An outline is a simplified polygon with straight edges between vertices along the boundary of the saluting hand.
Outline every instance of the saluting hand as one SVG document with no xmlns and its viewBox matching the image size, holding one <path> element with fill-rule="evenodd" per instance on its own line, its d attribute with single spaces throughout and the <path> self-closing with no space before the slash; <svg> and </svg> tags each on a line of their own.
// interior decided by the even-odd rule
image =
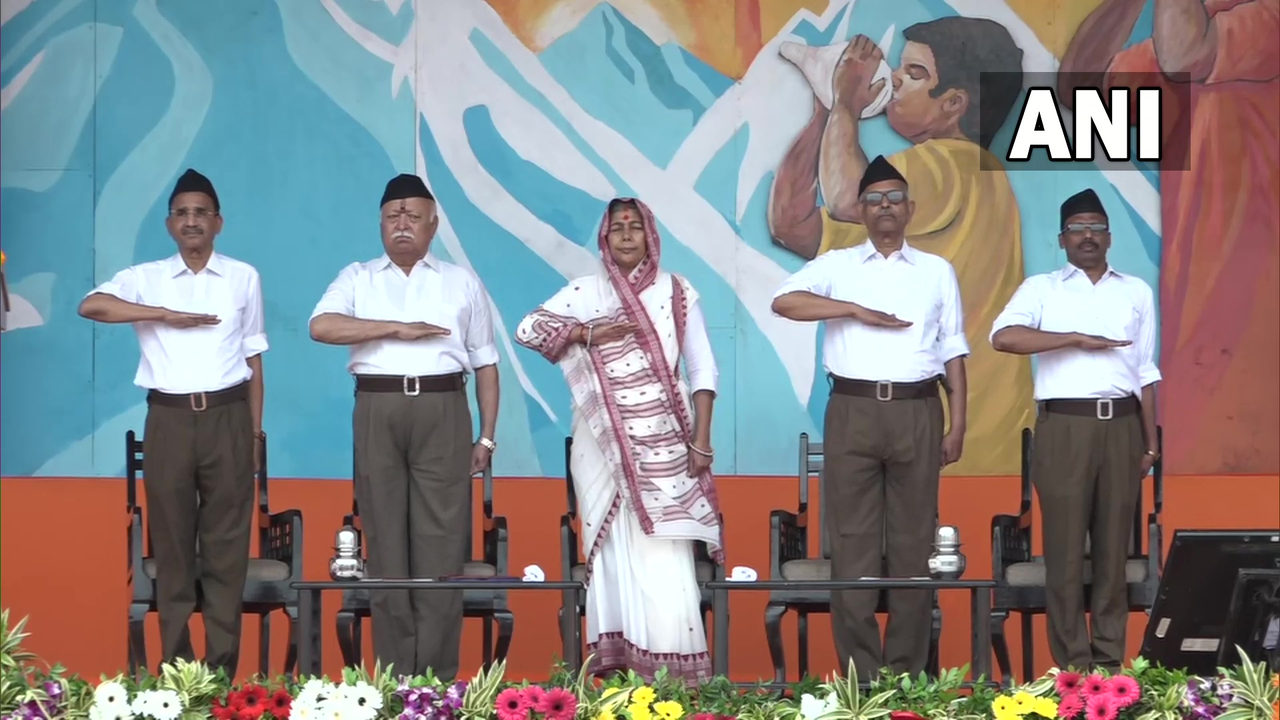
<svg viewBox="0 0 1280 720">
<path fill-rule="evenodd" d="M 394 338 L 401 340 L 410 341 L 450 335 L 449 329 L 423 322 L 401 323 L 396 323 Z"/>
<path fill-rule="evenodd" d="M 854 305 L 851 317 L 856 320 L 869 326 L 891 328 L 901 328 L 910 327 L 913 323 L 898 318 L 894 315 L 856 305 Z"/>
<path fill-rule="evenodd" d="M 1122 347 L 1128 346 L 1132 344 L 1130 340 L 1114 340 L 1100 336 L 1077 333 L 1075 339 L 1075 347 L 1087 350 L 1098 350 Z"/>
<path fill-rule="evenodd" d="M 173 311 L 166 310 L 162 320 L 163 323 L 171 327 L 178 328 L 186 328 L 216 325 L 220 323 L 220 318 L 214 315 Z"/>
<path fill-rule="evenodd" d="M 638 328 L 634 323 L 624 322 L 622 323 L 610 323 L 595 325 L 590 332 L 590 341 L 592 345 L 601 345 L 616 341 L 634 333 Z M 588 329 L 584 326 L 580 332 L 581 343 L 586 343 L 588 336 Z"/>
</svg>

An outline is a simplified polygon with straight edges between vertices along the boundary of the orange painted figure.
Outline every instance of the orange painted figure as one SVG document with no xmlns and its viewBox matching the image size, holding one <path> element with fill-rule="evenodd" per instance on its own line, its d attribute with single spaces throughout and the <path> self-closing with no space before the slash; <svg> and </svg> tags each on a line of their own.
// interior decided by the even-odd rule
<svg viewBox="0 0 1280 720">
<path fill-rule="evenodd" d="M 1180 94 L 1190 98 L 1190 109 L 1175 102 L 1165 103 L 1165 127 L 1178 127 L 1172 149 L 1187 159 L 1161 170 L 1162 227 L 1160 365 L 1165 377 L 1160 389 L 1160 412 L 1166 429 L 1165 454 L 1171 469 L 1183 474 L 1280 472 L 1280 450 L 1274 440 L 1280 432 L 1280 375 L 1276 371 L 1280 334 L 1275 331 L 1280 311 L 1280 138 L 1276 118 L 1280 96 L 1280 0 L 1154 0 L 1153 37 L 1124 49 L 1146 0 L 1106 0 L 1080 26 L 1063 60 L 1061 98 L 1071 97 L 1066 85 L 1131 86 L 1185 82 Z"/>
</svg>

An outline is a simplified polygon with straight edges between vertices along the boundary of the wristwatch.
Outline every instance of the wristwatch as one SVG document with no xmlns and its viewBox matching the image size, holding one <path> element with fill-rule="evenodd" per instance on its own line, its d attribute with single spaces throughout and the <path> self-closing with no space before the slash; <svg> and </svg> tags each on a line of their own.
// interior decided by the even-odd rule
<svg viewBox="0 0 1280 720">
<path fill-rule="evenodd" d="M 1151 450 L 1146 450 L 1144 454 L 1151 457 L 1154 459 L 1158 460 L 1160 456 L 1159 452 Z"/>
<path fill-rule="evenodd" d="M 496 444 L 493 440 L 483 437 L 482 437 L 477 440 L 477 443 L 483 446 L 487 449 L 492 453 L 496 450 Z"/>
</svg>

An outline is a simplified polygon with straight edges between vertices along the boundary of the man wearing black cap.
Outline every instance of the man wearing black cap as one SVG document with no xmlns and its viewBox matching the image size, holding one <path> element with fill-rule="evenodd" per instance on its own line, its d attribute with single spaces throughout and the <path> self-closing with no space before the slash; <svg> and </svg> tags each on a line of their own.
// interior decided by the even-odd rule
<svg viewBox="0 0 1280 720">
<path fill-rule="evenodd" d="M 1066 199 L 1061 208 L 1059 242 L 1069 261 L 1063 269 L 1027 278 L 994 323 L 990 343 L 1000 352 L 1039 356 L 1034 385 L 1037 408 L 1031 470 L 1042 513 L 1047 619 L 1051 653 L 1059 667 L 1081 669 L 1097 666 L 1118 670 L 1124 659 L 1128 609 L 1126 571 L 1130 533 L 1141 482 L 1158 458 L 1155 415 L 1155 385 L 1162 377 L 1154 361 L 1156 321 L 1152 289 L 1140 278 L 1115 271 L 1106 260 L 1111 241 L 1107 212 L 1091 188 Z M 1092 643 L 1085 619 L 1084 593 L 1086 562 L 1091 568 Z"/>
<path fill-rule="evenodd" d="M 866 243 L 824 253 L 795 273 L 774 296 L 773 311 L 795 321 L 825 321 L 824 361 L 832 386 L 824 424 L 825 481 L 823 490 L 824 530 L 830 542 L 832 578 L 840 579 L 887 575 L 894 577 L 927 576 L 941 468 L 960 459 L 965 431 L 967 386 L 964 359 L 970 350 L 964 335 L 962 303 L 954 270 L 945 259 L 907 245 L 904 233 L 914 209 L 904 177 L 881 156 L 870 162 L 859 184 L 858 221 L 868 229 Z M 878 594 L 872 590 L 832 593 L 832 614 L 836 648 L 843 668 L 853 658 L 860 678 L 871 678 L 886 664 L 898 672 L 919 673 L 927 663 L 932 593 L 918 589 L 889 592 L 889 622 L 882 647 L 875 611 Z M 945 432 L 940 386 L 946 389 L 951 428 Z"/>
<path fill-rule="evenodd" d="M 311 337 L 318 342 L 350 346 L 349 371 L 355 376 L 356 396 L 353 423 L 356 497 L 363 517 L 370 576 L 381 578 L 433 578 L 461 574 L 468 555 L 471 477 L 490 463 L 499 399 L 497 363 L 489 297 L 473 273 L 427 254 L 438 225 L 436 202 L 419 176 L 403 174 L 389 181 L 381 201 L 382 257 L 345 266 L 316 306 L 310 321 Z M 451 678 L 458 672 L 462 617 L 462 593 L 386 591 L 371 593 L 375 654 L 402 674 L 423 674 L 430 668 L 438 677 Z M 473 442 L 471 416 L 464 389 L 467 372 L 476 374 L 476 399 L 480 414 L 480 437 Z"/>
<path fill-rule="evenodd" d="M 254 474 L 262 425 L 263 393 L 262 355 L 267 349 L 259 274 L 252 266 L 215 252 L 213 243 L 223 226 L 218 198 L 210 180 L 190 168 L 178 180 L 170 198 L 166 226 L 180 252 L 169 258 L 128 267 L 94 289 L 80 304 L 79 315 L 98 322 L 134 324 L 142 355 L 134 383 L 148 390 L 145 429 L 144 477 L 164 661 L 195 658 L 187 624 L 196 604 L 198 583 L 206 632 L 206 662 L 235 676 L 240 642 L 242 592 L 246 581 L 253 510 Z"/>
</svg>

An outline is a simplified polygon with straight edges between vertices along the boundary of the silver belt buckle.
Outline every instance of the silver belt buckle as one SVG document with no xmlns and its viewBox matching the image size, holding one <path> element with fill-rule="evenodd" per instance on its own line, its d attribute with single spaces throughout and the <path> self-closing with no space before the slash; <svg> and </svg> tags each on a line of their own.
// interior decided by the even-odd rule
<svg viewBox="0 0 1280 720">
<path fill-rule="evenodd" d="M 876 398 L 878 401 L 885 402 L 892 400 L 893 396 L 893 383 L 889 381 L 876 381 Z"/>
<path fill-rule="evenodd" d="M 208 406 L 206 393 L 202 392 L 190 394 L 189 398 L 191 409 L 195 412 L 202 412 L 206 410 Z"/>
<path fill-rule="evenodd" d="M 1100 398 L 1096 404 L 1096 417 L 1100 420 L 1111 420 L 1114 416 L 1114 411 L 1113 400 L 1109 398 Z"/>
<path fill-rule="evenodd" d="M 418 376 L 405 376 L 403 379 L 403 389 L 404 395 L 411 397 L 419 396 L 420 392 L 420 382 Z"/>
</svg>

